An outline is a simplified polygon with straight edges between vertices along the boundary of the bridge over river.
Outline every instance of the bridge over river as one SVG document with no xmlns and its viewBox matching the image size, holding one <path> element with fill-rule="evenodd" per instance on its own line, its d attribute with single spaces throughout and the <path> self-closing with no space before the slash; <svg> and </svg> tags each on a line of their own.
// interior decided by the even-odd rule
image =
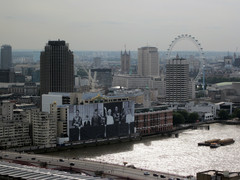
<svg viewBox="0 0 240 180">
<path fill-rule="evenodd" d="M 82 159 L 76 159 L 64 158 L 54 157 L 46 155 L 39 155 L 33 154 L 21 153 L 6 151 L 0 151 L 0 160 L 4 161 L 21 164 L 33 166 L 43 167 L 45 168 L 62 170 L 75 172 L 78 173 L 84 173 L 92 176 L 96 176 L 96 175 L 109 178 L 118 179 L 135 179 L 139 180 L 152 179 L 167 179 L 171 178 L 178 179 L 184 179 L 187 177 L 180 176 L 173 174 L 168 174 L 160 172 L 143 169 L 135 168 L 134 166 L 120 165 L 105 163 L 94 161 Z"/>
</svg>

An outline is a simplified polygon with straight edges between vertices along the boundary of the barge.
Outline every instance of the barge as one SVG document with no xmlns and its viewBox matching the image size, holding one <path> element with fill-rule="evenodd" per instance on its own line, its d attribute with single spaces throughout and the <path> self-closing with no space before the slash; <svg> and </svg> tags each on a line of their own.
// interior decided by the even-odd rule
<svg viewBox="0 0 240 180">
<path fill-rule="evenodd" d="M 206 140 L 208 141 L 198 143 L 198 146 L 209 146 L 213 143 L 217 143 L 222 139 L 212 139 L 210 140 Z"/>
<path fill-rule="evenodd" d="M 235 141 L 231 138 L 226 138 L 228 139 L 224 139 L 220 140 L 222 139 L 218 139 L 206 140 L 208 141 L 198 143 L 198 146 L 210 146 L 210 148 L 219 148 L 217 147 L 233 144 Z"/>
</svg>

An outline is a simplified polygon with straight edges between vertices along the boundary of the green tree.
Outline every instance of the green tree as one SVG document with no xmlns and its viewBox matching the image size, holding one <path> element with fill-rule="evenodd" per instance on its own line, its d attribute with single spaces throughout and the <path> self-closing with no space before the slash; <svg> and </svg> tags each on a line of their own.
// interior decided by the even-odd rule
<svg viewBox="0 0 240 180">
<path fill-rule="evenodd" d="M 182 110 L 177 112 L 180 113 L 182 115 L 183 115 L 185 123 L 187 120 L 188 122 L 188 118 L 189 114 L 186 110 Z"/>
<path fill-rule="evenodd" d="M 229 113 L 225 110 L 220 110 L 218 114 L 218 115 L 221 120 L 225 120 L 229 118 Z"/>
<path fill-rule="evenodd" d="M 88 75 L 86 71 L 81 67 L 80 66 L 77 72 L 77 76 L 78 75 L 82 77 L 88 77 Z"/>
<path fill-rule="evenodd" d="M 236 117 L 240 118 L 240 108 L 236 108 L 238 109 L 235 109 L 232 115 L 232 117 Z"/>
<path fill-rule="evenodd" d="M 174 112 L 173 115 L 173 125 L 183 124 L 185 121 L 184 116 L 181 114 L 177 112 Z"/>
<path fill-rule="evenodd" d="M 190 113 L 188 117 L 188 123 L 195 123 L 199 118 L 199 117 L 198 113 L 194 112 L 192 113 Z"/>
</svg>

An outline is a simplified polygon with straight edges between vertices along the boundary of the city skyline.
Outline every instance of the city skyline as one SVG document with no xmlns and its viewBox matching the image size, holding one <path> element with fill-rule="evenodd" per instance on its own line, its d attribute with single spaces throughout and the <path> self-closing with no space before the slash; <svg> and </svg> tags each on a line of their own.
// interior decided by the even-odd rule
<svg viewBox="0 0 240 180">
<path fill-rule="evenodd" d="M 42 49 L 46 41 L 57 39 L 64 39 L 69 43 L 72 50 L 92 50 L 96 51 L 107 50 L 113 51 L 118 50 L 124 50 L 124 44 L 131 51 L 146 45 L 157 47 L 160 51 L 167 50 L 168 46 L 175 37 L 182 34 L 190 34 L 196 37 L 201 43 L 204 50 L 209 51 L 236 51 L 240 38 L 236 35 L 240 28 L 240 24 L 238 20 L 238 8 L 240 4 L 237 0 L 224 0 L 200 1 L 184 0 L 180 1 L 174 0 L 169 1 L 145 0 L 140 1 L 136 0 L 129 1 L 125 0 L 119 1 L 104 0 L 100 1 L 93 0 L 87 1 L 50 1 L 33 2 L 28 0 L 18 1 L 8 1 L 2 0 L 0 11 L 0 22 L 2 26 L 0 32 L 2 36 L 0 40 L 0 44 L 10 44 L 15 49 Z M 177 44 L 174 49 L 178 50 L 195 50 L 196 48 L 188 40 Z"/>
</svg>

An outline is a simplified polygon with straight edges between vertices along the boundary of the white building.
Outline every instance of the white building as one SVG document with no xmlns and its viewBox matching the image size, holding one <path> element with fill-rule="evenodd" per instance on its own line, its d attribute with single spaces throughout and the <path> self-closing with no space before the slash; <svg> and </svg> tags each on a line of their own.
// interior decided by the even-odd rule
<svg viewBox="0 0 240 180">
<path fill-rule="evenodd" d="M 159 76 L 159 64 L 158 49 L 155 47 L 143 47 L 138 49 L 138 74 L 141 76 Z"/>
<path fill-rule="evenodd" d="M 43 112 L 42 113 L 39 109 L 35 109 L 31 110 L 31 118 L 33 133 L 33 145 L 38 146 L 55 146 L 57 142 L 57 118 L 56 116 L 57 112 L 56 108 L 56 104 L 52 104 L 51 108 L 51 113 Z"/>
<path fill-rule="evenodd" d="M 42 112 L 46 112 L 50 113 L 50 104 L 55 103 L 58 105 L 69 104 L 70 104 L 70 93 L 60 93 L 54 92 L 50 92 L 47 94 L 43 94 L 42 97 Z"/>
<path fill-rule="evenodd" d="M 214 103 L 206 102 L 202 102 L 198 104 L 195 104 L 194 102 L 190 102 L 186 104 L 185 107 L 187 111 L 192 113 L 193 112 L 197 112 L 199 114 L 199 118 L 203 120 L 207 120 L 204 118 L 211 118 L 209 117 L 208 116 L 212 115 L 214 119 L 215 118 L 217 117 L 217 107 Z"/>
</svg>

